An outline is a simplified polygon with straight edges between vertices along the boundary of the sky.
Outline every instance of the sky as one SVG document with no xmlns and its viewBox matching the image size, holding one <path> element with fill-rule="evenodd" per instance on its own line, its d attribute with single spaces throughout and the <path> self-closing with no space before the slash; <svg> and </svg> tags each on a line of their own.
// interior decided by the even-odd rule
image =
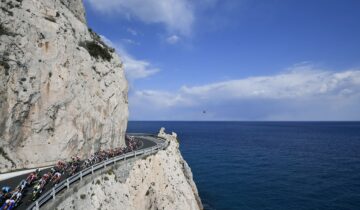
<svg viewBox="0 0 360 210">
<path fill-rule="evenodd" d="M 130 120 L 172 120 L 223 121 L 347 121 L 360 120 L 360 1 L 355 0 L 208 0 L 84 0 L 88 25 L 101 36 L 103 40 L 114 48 L 124 63 L 126 75 L 129 82 L 129 100 Z"/>
</svg>

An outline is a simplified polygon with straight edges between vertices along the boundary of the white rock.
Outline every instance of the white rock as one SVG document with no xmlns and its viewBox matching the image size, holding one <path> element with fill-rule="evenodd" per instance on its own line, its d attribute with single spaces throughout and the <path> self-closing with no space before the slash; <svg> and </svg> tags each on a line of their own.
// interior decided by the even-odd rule
<svg viewBox="0 0 360 210">
<path fill-rule="evenodd" d="M 85 156 L 100 148 L 116 147 L 124 145 L 124 134 L 126 130 L 128 114 L 127 92 L 128 88 L 121 62 L 115 53 L 109 52 L 113 58 L 109 61 L 91 56 L 87 50 L 79 45 L 79 42 L 97 40 L 96 36 L 88 30 L 85 19 L 83 5 L 81 0 L 63 0 L 59 1 L 39 0 L 16 1 L 12 0 L 1 1 L 0 18 L 2 26 L 6 28 L 6 33 L 0 34 L 0 172 L 27 167 L 36 167 L 50 164 L 59 159 L 65 159 L 76 154 Z M 99 46 L 108 51 L 101 43 L 97 42 Z"/>
<path fill-rule="evenodd" d="M 174 136 L 163 133 L 163 137 L 167 139 L 170 143 L 168 148 L 144 159 L 137 160 L 133 164 L 128 177 L 125 182 L 121 182 L 122 168 L 117 169 L 96 177 L 92 183 L 91 182 L 79 188 L 72 196 L 67 198 L 55 207 L 58 209 L 72 209 L 83 210 L 92 209 L 113 210 L 117 209 L 136 210 L 154 210 L 158 209 L 173 210 L 194 210 L 203 209 L 196 186 L 192 178 L 192 174 L 190 169 L 180 152 L 178 142 Z"/>
</svg>

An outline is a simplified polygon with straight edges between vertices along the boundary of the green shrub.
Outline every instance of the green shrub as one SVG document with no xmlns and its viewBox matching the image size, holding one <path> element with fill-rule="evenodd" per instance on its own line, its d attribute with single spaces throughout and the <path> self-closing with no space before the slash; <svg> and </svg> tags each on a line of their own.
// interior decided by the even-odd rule
<svg viewBox="0 0 360 210">
<path fill-rule="evenodd" d="M 112 58 L 112 56 L 109 49 L 98 44 L 97 42 L 93 41 L 83 41 L 85 42 L 80 42 L 79 45 L 87 50 L 92 57 L 97 58 L 95 59 L 102 58 L 103 60 L 110 61 Z"/>
<path fill-rule="evenodd" d="M 97 42 L 98 43 L 99 43 L 110 52 L 112 53 L 115 52 L 115 49 L 111 47 L 110 47 L 104 42 L 103 41 L 99 35 L 90 28 L 88 28 L 88 30 L 93 40 Z"/>
<path fill-rule="evenodd" d="M 108 176 L 109 175 L 113 175 L 114 173 L 115 172 L 111 169 L 107 171 Z"/>
</svg>

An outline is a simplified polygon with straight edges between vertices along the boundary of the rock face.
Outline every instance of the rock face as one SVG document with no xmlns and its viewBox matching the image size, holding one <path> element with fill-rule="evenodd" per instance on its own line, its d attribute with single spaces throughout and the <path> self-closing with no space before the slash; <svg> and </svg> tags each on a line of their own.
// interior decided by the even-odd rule
<svg viewBox="0 0 360 210">
<path fill-rule="evenodd" d="M 85 155 L 101 148 L 123 146 L 128 117 L 127 96 L 127 84 L 121 62 L 113 50 L 105 45 L 97 34 L 88 29 L 85 19 L 82 0 L 1 0 L 0 5 L 0 172 L 27 167 L 35 167 L 52 164 L 59 159 L 65 159 L 76 154 Z"/>
<path fill-rule="evenodd" d="M 154 155 L 150 156 L 145 159 L 139 159 L 133 163 L 128 177 L 123 181 L 119 178 L 122 173 L 121 167 L 117 169 L 96 177 L 94 181 L 87 184 L 79 188 L 72 195 L 61 202 L 55 209 L 76 209 L 81 210 L 92 209 L 113 210 L 117 209 L 136 210 L 146 209 L 153 210 L 161 209 L 170 210 L 196 210 L 203 209 L 198 193 L 197 189 L 192 178 L 192 174 L 190 169 L 186 162 L 182 157 L 179 150 L 179 145 L 175 135 L 168 135 L 164 133 L 160 133 L 160 135 L 166 138 L 170 143 L 166 150 L 160 151 Z"/>
</svg>

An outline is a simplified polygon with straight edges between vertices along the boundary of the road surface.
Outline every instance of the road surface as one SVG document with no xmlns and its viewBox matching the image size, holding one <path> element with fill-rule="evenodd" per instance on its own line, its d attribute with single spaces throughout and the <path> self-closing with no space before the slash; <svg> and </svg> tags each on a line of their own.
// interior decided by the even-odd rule
<svg viewBox="0 0 360 210">
<path fill-rule="evenodd" d="M 1 188 L 5 186 L 10 186 L 13 191 L 19 184 L 22 180 L 27 178 L 28 174 L 24 174 L 22 175 L 16 176 L 6 180 L 0 181 L 0 186 Z M 22 199 L 20 203 L 15 209 L 18 210 L 25 210 L 33 201 L 31 200 L 31 196 L 33 189 L 32 190 L 32 186 L 26 188 Z M 148 148 L 156 145 L 156 139 L 155 137 L 147 136 L 134 136 L 141 142 L 140 147 L 136 149 L 138 150 Z M 52 184 L 48 183 L 45 187 L 44 191 L 42 192 L 44 193 L 53 187 Z M 41 176 L 49 171 L 51 169 L 47 169 L 41 170 L 40 175 L 41 173 Z M 67 178 L 68 177 L 63 175 L 61 178 L 61 181 Z"/>
</svg>

